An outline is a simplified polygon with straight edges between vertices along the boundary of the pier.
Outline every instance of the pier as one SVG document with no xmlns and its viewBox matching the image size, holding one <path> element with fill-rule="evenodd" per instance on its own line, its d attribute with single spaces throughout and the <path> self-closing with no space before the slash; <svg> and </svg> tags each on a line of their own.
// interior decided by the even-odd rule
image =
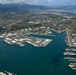
<svg viewBox="0 0 76 75">
<path fill-rule="evenodd" d="M 73 47 L 74 46 L 72 42 L 71 30 L 70 29 L 66 29 L 67 37 L 67 41 L 65 42 L 67 42 L 69 47 Z"/>
</svg>

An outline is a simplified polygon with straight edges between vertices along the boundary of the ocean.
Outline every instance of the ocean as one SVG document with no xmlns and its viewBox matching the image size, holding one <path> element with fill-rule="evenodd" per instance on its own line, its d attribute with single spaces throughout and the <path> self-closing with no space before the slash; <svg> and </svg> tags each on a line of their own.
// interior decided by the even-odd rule
<svg viewBox="0 0 76 75">
<path fill-rule="evenodd" d="M 45 47 L 41 47 L 37 48 L 38 47 L 33 47 L 32 45 L 25 43 L 26 44 L 25 47 L 22 48 L 16 45 L 9 45 L 3 42 L 1 38 L 0 40 L 0 71 L 6 71 L 17 74 L 18 75 L 76 75 L 76 71 L 74 71 L 69 67 L 68 66 L 69 62 L 66 60 L 64 60 L 64 56 L 63 54 L 65 51 L 66 45 L 65 40 L 66 34 L 65 32 L 61 34 L 56 34 L 58 33 L 52 32 L 54 33 L 52 34 L 56 36 L 44 36 L 43 38 L 50 38 L 54 40 L 51 43 Z M 40 35 L 39 37 L 41 37 Z"/>
</svg>

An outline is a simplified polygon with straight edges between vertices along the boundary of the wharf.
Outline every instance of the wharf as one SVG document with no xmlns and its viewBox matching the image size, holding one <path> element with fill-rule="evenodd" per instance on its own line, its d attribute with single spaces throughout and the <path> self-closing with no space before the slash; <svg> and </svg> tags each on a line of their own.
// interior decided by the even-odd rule
<svg viewBox="0 0 76 75">
<path fill-rule="evenodd" d="M 72 57 L 64 57 L 64 59 L 71 60 L 76 60 L 76 58 Z"/>
<path fill-rule="evenodd" d="M 71 30 L 69 29 L 66 30 L 67 36 L 66 40 L 68 40 L 66 42 L 69 47 L 74 47 L 74 46 L 72 42 Z"/>
<path fill-rule="evenodd" d="M 76 55 L 76 53 L 72 52 L 64 52 L 64 55 Z"/>
</svg>

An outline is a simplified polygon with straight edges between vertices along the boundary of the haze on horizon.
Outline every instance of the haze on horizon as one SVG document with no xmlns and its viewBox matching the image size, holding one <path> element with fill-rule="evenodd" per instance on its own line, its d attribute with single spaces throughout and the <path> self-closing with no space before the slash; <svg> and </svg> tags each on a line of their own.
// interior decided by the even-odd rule
<svg viewBox="0 0 76 75">
<path fill-rule="evenodd" d="M 76 5 L 76 0 L 0 0 L 0 3 L 3 4 L 18 3 L 22 3 L 35 5 L 42 5 L 51 6 L 55 6 L 68 5 Z"/>
</svg>

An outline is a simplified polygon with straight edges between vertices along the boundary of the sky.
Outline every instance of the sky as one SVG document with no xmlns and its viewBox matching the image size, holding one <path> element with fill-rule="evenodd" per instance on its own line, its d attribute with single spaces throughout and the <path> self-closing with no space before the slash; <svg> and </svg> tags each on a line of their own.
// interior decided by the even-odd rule
<svg viewBox="0 0 76 75">
<path fill-rule="evenodd" d="M 2 4 L 15 3 L 22 3 L 35 5 L 43 5 L 50 6 L 63 5 L 76 5 L 76 0 L 0 0 L 1 5 Z"/>
</svg>

